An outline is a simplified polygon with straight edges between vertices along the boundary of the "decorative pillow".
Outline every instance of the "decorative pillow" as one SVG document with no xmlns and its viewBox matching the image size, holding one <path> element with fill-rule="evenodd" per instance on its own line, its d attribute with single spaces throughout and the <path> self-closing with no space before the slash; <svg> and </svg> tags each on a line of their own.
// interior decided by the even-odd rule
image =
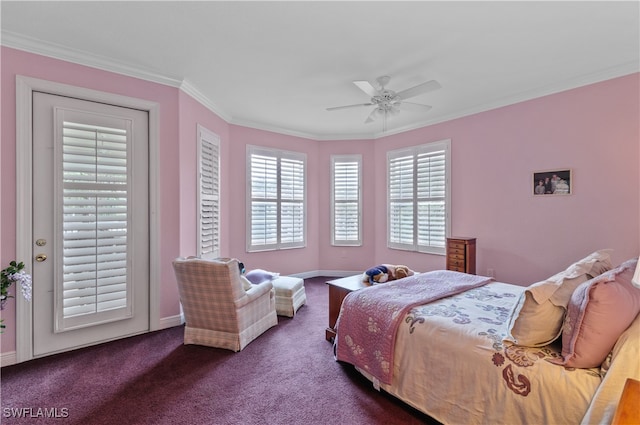
<svg viewBox="0 0 640 425">
<path fill-rule="evenodd" d="M 562 336 L 562 359 L 553 360 L 553 363 L 576 368 L 588 368 L 600 366 L 614 346 L 621 334 L 629 327 L 640 311 L 640 289 L 633 286 L 631 281 L 638 259 L 633 259 L 625 262 L 617 268 L 580 285 L 575 291 L 571 298 L 564 324 Z"/>
<path fill-rule="evenodd" d="M 522 293 L 511 314 L 508 325 L 508 334 L 503 340 L 524 346 L 537 347 L 547 345 L 559 337 L 562 332 L 562 325 L 569 301 L 574 290 L 581 284 L 596 276 L 612 268 L 610 257 L 612 250 L 606 249 L 597 251 L 570 266 L 565 270 L 543 281 L 532 284 Z"/>
<path fill-rule="evenodd" d="M 246 277 L 250 282 L 254 284 L 258 284 L 262 283 L 266 281 L 270 281 L 278 277 L 279 277 L 279 273 L 275 273 L 267 271 L 260 269 L 256 269 L 250 271 L 246 273 Z"/>
</svg>

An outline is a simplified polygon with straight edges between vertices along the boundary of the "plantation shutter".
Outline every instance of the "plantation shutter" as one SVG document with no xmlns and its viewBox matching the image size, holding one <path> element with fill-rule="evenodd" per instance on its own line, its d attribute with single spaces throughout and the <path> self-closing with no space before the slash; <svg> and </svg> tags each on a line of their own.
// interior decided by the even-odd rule
<svg viewBox="0 0 640 425">
<path fill-rule="evenodd" d="M 277 158 L 256 154 L 251 156 L 251 242 L 251 246 L 262 246 L 263 248 L 276 247 L 278 240 L 278 163 Z"/>
<path fill-rule="evenodd" d="M 199 189 L 198 196 L 199 214 L 198 227 L 199 243 L 197 255 L 201 257 L 210 258 L 214 258 L 219 256 L 219 145 L 219 138 L 213 133 L 200 126 L 199 127 Z"/>
<path fill-rule="evenodd" d="M 300 247 L 304 246 L 306 241 L 305 224 L 306 217 L 305 213 L 306 197 L 305 178 L 306 160 L 304 155 L 288 152 L 250 147 L 248 153 L 250 202 L 249 209 L 250 213 L 248 229 L 248 250 L 253 251 Z"/>
<path fill-rule="evenodd" d="M 396 247 L 400 248 L 409 247 L 413 248 L 414 244 L 414 204 L 413 200 L 414 192 L 414 184 L 413 155 L 390 158 L 388 171 L 389 179 L 389 242 L 391 247 Z"/>
<path fill-rule="evenodd" d="M 419 153 L 416 158 L 417 198 L 417 246 L 445 248 L 445 197 L 446 185 L 445 162 L 445 151 L 439 151 Z"/>
<path fill-rule="evenodd" d="M 352 156 L 334 156 L 332 159 L 332 203 L 333 207 L 332 222 L 332 245 L 362 245 L 360 228 L 361 208 L 360 192 L 361 180 L 360 172 L 361 168 L 361 156 L 356 155 Z"/>
<path fill-rule="evenodd" d="M 388 245 L 392 248 L 434 253 L 444 253 L 445 242 L 448 231 L 449 185 L 448 181 L 449 169 L 449 141 L 443 141 L 402 150 L 390 152 L 388 156 L 388 190 L 389 206 Z"/>
<path fill-rule="evenodd" d="M 62 314 L 55 323 L 62 323 L 57 332 L 85 325 L 87 318 L 82 316 L 98 316 L 94 320 L 113 320 L 131 316 L 131 282 L 127 280 L 129 199 L 130 185 L 128 167 L 128 155 L 130 131 L 130 123 L 124 122 L 123 128 L 113 128 L 62 121 L 62 177 L 61 182 L 63 197 L 62 209 L 63 221 L 62 232 L 63 268 L 62 308 L 56 314 Z"/>
<path fill-rule="evenodd" d="M 280 233 L 280 237 L 281 247 L 288 246 L 300 246 L 304 241 L 304 161 L 300 159 L 283 157 L 280 162 L 281 190 Z"/>
</svg>

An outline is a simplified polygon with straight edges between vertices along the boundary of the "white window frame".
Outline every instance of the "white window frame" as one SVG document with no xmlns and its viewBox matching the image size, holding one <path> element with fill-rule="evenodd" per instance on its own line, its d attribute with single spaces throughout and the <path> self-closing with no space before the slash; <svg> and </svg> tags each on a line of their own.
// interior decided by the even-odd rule
<svg viewBox="0 0 640 425">
<path fill-rule="evenodd" d="M 446 238 L 450 236 L 451 220 L 451 186 L 450 182 L 451 160 L 450 139 L 440 141 L 387 152 L 387 246 L 392 249 L 406 250 L 425 253 L 445 255 Z M 412 175 L 412 188 L 410 196 L 402 199 L 408 204 L 412 206 L 412 221 L 410 222 L 412 235 L 411 242 L 402 242 L 392 241 L 392 203 L 399 199 L 392 199 L 391 190 L 391 167 L 392 161 L 400 158 L 410 158 L 413 168 Z M 418 198 L 417 165 L 416 159 L 421 155 L 434 153 L 442 150 L 444 154 L 445 168 L 445 195 L 435 198 Z M 441 201 L 444 200 L 444 235 L 443 240 L 438 240 L 433 244 L 418 244 L 418 203 L 426 201 Z"/>
<path fill-rule="evenodd" d="M 362 246 L 362 155 L 357 154 L 351 155 L 331 155 L 331 244 L 334 246 Z M 357 188 L 350 188 L 352 193 L 355 189 L 356 195 L 345 199 L 336 199 L 336 190 L 337 186 L 336 173 L 336 169 L 338 165 L 346 163 L 357 163 L 357 180 L 356 182 Z M 339 204 L 352 204 L 357 203 L 357 217 L 345 217 L 346 220 L 355 221 L 357 236 L 355 239 L 344 238 L 340 239 L 336 233 L 337 208 Z"/>
<path fill-rule="evenodd" d="M 247 145 L 246 179 L 247 183 L 246 234 L 246 252 L 253 252 L 300 248 L 306 247 L 307 235 L 307 189 L 306 185 L 307 179 L 307 159 L 306 154 L 284 150 Z M 253 155 L 265 156 L 276 160 L 277 165 L 276 178 L 277 196 L 266 198 L 253 197 L 252 182 L 252 159 Z M 252 207 L 254 202 L 276 202 L 277 226 L 274 243 L 264 244 L 252 244 L 253 236 Z M 302 176 L 302 188 L 297 188 L 302 190 L 302 199 L 282 199 L 282 171 L 281 167 L 283 160 L 301 162 L 303 167 Z M 286 204 L 295 204 L 302 208 L 301 240 L 295 241 L 283 241 L 283 237 L 289 232 L 283 227 L 282 206 Z"/>
<path fill-rule="evenodd" d="M 220 137 L 198 123 L 197 127 L 198 147 L 197 159 L 198 167 L 198 184 L 197 201 L 198 209 L 197 232 L 198 237 L 197 256 L 204 258 L 216 258 L 220 256 L 220 195 Z M 204 217 L 211 215 L 211 223 L 206 223 L 209 219 Z"/>
</svg>

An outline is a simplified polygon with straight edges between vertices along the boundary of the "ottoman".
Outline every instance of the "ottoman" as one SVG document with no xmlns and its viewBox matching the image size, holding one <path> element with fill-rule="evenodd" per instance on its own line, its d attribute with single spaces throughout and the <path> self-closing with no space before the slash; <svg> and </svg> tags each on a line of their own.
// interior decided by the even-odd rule
<svg viewBox="0 0 640 425">
<path fill-rule="evenodd" d="M 285 276 L 281 276 L 272 280 L 272 284 L 275 291 L 276 311 L 277 315 L 290 317 L 294 316 L 299 307 L 306 303 L 306 296 L 303 279 L 301 278 Z"/>
</svg>

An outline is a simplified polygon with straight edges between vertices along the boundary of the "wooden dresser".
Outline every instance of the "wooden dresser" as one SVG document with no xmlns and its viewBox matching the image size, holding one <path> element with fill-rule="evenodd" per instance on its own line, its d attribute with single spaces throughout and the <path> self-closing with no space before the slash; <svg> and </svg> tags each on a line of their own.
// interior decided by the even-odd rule
<svg viewBox="0 0 640 425">
<path fill-rule="evenodd" d="M 476 274 L 476 238 L 459 237 L 451 238 L 447 238 L 446 249 L 446 269 L 449 270 L 463 272 L 471 274 Z"/>
</svg>

